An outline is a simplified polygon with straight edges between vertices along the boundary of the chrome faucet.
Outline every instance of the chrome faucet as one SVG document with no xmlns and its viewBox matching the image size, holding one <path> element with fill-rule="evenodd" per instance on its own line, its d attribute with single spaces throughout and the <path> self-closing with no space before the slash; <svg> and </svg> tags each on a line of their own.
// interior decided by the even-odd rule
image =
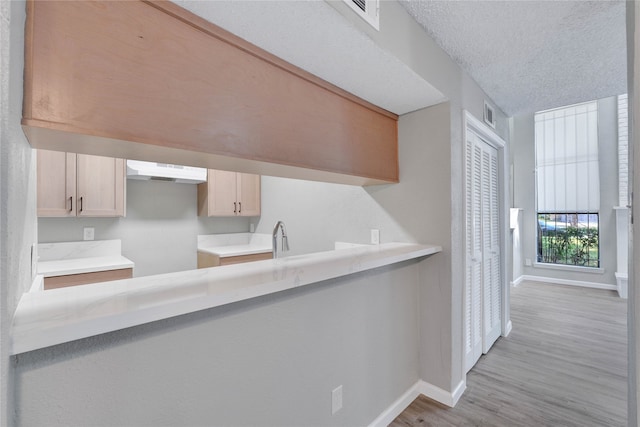
<svg viewBox="0 0 640 427">
<path fill-rule="evenodd" d="M 282 237 L 281 250 L 282 252 L 289 251 L 288 239 L 284 222 L 278 221 L 275 225 L 273 230 L 272 237 L 272 249 L 273 257 L 275 260 L 278 256 L 277 243 L 277 239 L 278 229 L 281 229 L 282 233 Z"/>
</svg>

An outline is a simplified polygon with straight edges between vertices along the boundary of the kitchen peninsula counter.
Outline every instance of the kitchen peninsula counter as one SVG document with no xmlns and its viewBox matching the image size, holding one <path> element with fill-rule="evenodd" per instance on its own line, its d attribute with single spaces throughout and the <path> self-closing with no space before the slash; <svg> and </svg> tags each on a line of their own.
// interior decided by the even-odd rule
<svg viewBox="0 0 640 427">
<path fill-rule="evenodd" d="M 259 261 L 253 263 L 195 270 L 99 283 L 93 285 L 25 293 L 20 300 L 12 325 L 11 354 L 16 354 L 198 311 L 221 306 L 311 284 L 434 254 L 442 250 L 441 246 L 406 243 L 386 243 L 378 245 L 366 246 Z"/>
</svg>

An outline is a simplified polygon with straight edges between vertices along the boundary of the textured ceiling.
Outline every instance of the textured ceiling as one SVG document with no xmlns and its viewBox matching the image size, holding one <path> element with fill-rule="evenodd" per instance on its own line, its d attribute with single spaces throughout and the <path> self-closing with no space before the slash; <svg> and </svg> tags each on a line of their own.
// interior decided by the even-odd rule
<svg viewBox="0 0 640 427">
<path fill-rule="evenodd" d="M 267 51 L 360 97 L 391 112 L 402 114 L 442 102 L 445 98 L 442 94 L 401 61 L 381 48 L 367 36 L 359 31 L 332 7 L 323 1 L 208 1 L 174 0 L 177 4 L 211 22 L 243 38 Z"/>
<path fill-rule="evenodd" d="M 467 71 L 501 109 L 509 116 L 552 108 L 564 105 L 626 93 L 626 54 L 625 1 L 457 1 L 399 0 L 405 9 L 424 27 L 427 32 L 460 66 Z"/>
<path fill-rule="evenodd" d="M 619 94 L 626 92 L 626 42 L 624 1 L 557 1 L 399 0 L 405 8 L 449 55 L 469 73 L 501 110 L 511 116 Z M 211 1 L 173 0 L 183 7 L 272 53 L 358 96 L 397 114 L 402 114 L 444 101 L 443 95 L 398 59 L 381 48 L 324 1 Z"/>
</svg>

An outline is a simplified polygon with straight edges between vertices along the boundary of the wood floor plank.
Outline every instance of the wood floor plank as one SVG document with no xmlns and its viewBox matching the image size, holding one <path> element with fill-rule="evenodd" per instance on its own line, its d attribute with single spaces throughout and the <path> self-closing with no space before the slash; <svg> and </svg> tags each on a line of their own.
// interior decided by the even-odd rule
<svg viewBox="0 0 640 427">
<path fill-rule="evenodd" d="M 391 423 L 392 427 L 443 426 L 625 426 L 627 401 L 627 361 L 626 300 L 620 299 L 615 292 L 534 282 L 525 282 L 511 290 L 511 314 L 513 329 L 509 337 L 499 339 L 487 355 L 483 355 L 467 376 L 467 389 L 455 408 L 448 408 L 421 395 L 408 408 Z"/>
</svg>

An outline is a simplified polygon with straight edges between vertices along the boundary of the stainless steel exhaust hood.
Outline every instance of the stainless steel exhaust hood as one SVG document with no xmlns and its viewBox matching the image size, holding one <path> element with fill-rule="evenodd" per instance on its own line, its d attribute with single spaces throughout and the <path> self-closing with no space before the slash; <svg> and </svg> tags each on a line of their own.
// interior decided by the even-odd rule
<svg viewBox="0 0 640 427">
<path fill-rule="evenodd" d="M 203 168 L 178 165 L 131 160 L 127 160 L 127 179 L 171 181 L 170 182 L 195 184 L 207 181 L 207 169 Z"/>
</svg>

